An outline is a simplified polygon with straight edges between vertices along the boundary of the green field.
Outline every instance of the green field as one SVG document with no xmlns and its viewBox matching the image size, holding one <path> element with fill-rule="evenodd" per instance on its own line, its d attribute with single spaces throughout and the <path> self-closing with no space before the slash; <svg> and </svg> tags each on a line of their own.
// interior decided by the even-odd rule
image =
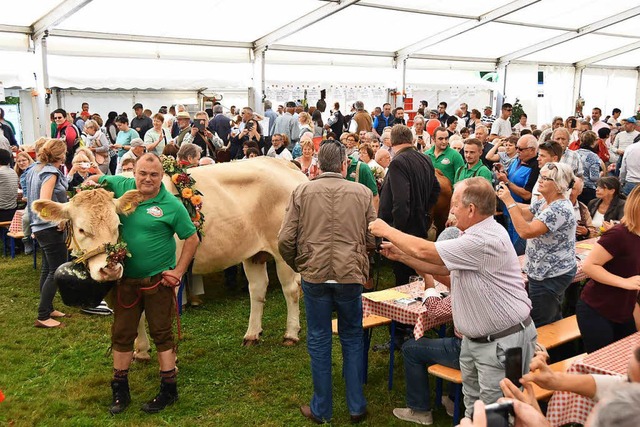
<svg viewBox="0 0 640 427">
<path fill-rule="evenodd" d="M 22 255 L 15 259 L 3 258 L 0 262 L 0 326 L 1 333 L 0 359 L 4 367 L 0 370 L 0 388 L 7 398 L 0 406 L 0 425 L 21 426 L 154 426 L 161 425 L 184 426 L 301 426 L 312 425 L 299 414 L 299 405 L 308 403 L 312 391 L 309 362 L 305 344 L 304 307 L 301 303 L 301 342 L 292 349 L 281 345 L 286 316 L 285 300 L 271 268 L 272 279 L 265 307 L 262 342 L 257 347 L 245 348 L 241 346 L 249 315 L 249 294 L 240 291 L 231 293 L 224 290 L 222 273 L 206 277 L 205 306 L 187 309 L 182 317 L 184 338 L 179 347 L 179 402 L 157 415 L 147 415 L 138 408 L 157 393 L 159 383 L 157 362 L 153 354 L 151 363 L 133 364 L 130 373 L 132 404 L 125 413 L 113 418 L 107 410 L 111 400 L 111 360 L 107 352 L 110 342 L 111 317 L 83 315 L 78 309 L 63 306 L 58 296 L 55 302 L 56 308 L 71 314 L 64 329 L 46 330 L 33 328 L 38 302 L 38 272 L 32 268 L 32 258 Z M 365 388 L 370 418 L 362 425 L 377 426 L 408 426 L 412 424 L 395 419 L 392 413 L 393 407 L 404 406 L 404 376 L 401 356 L 396 356 L 394 390 L 387 391 L 388 353 L 371 351 L 369 366 L 369 381 Z M 349 416 L 344 398 L 344 383 L 341 377 L 341 356 L 338 338 L 333 340 L 334 391 L 334 417 L 332 426 L 349 425 Z M 452 421 L 441 408 L 434 416 L 437 426 L 450 426 Z M 374 331 L 373 344 L 384 342 L 389 335 L 385 327 Z M 382 266 L 381 288 L 390 286 L 390 268 Z"/>
</svg>

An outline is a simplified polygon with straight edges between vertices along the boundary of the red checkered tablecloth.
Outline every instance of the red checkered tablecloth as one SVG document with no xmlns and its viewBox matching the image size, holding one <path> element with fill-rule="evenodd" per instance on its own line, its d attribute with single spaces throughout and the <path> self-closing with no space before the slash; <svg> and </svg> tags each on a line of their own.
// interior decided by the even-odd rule
<svg viewBox="0 0 640 427">
<path fill-rule="evenodd" d="M 640 345 L 640 331 L 588 355 L 584 359 L 575 361 L 567 372 L 571 373 L 580 374 L 627 375 L 627 368 L 633 349 Z M 553 395 L 548 405 L 547 418 L 552 426 L 556 427 L 571 423 L 584 424 L 595 403 L 592 399 L 568 392 L 557 391 Z"/>
<path fill-rule="evenodd" d="M 9 232 L 14 233 L 22 232 L 22 219 L 24 212 L 24 210 L 16 210 L 10 226 L 9 228 Z"/>
<path fill-rule="evenodd" d="M 452 320 L 452 314 L 448 305 L 449 310 L 441 312 L 429 312 L 425 306 L 420 302 L 408 306 L 397 303 L 393 300 L 378 302 L 368 299 L 365 292 L 362 299 L 363 303 L 363 312 L 364 316 L 372 314 L 389 318 L 402 323 L 414 325 L 414 335 L 415 339 L 421 338 L 427 330 L 439 326 Z M 407 294 L 413 298 L 418 297 L 422 297 L 424 293 L 424 282 L 415 282 L 409 284 L 396 287 L 392 289 Z"/>
<path fill-rule="evenodd" d="M 583 261 L 578 259 L 577 264 L 577 270 L 573 282 L 579 282 L 588 278 L 582 269 L 583 265 Z M 598 237 L 594 238 L 588 239 L 577 242 L 577 245 L 593 245 L 598 241 Z M 585 255 L 589 253 L 591 249 L 580 248 L 582 247 L 576 247 L 576 253 Z M 523 269 L 526 262 L 526 255 L 523 255 L 519 257 L 520 264 Z M 526 284 L 528 280 L 527 274 L 523 272 L 522 274 Z"/>
</svg>

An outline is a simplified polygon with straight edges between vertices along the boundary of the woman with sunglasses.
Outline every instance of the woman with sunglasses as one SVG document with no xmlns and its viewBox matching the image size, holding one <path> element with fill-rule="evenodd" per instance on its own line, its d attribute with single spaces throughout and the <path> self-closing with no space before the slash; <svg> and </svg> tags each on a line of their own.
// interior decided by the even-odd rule
<svg viewBox="0 0 640 427">
<path fill-rule="evenodd" d="M 509 191 L 501 184 L 496 194 L 505 203 L 516 231 L 522 238 L 527 239 L 525 272 L 527 273 L 529 285 L 529 294 L 532 304 L 531 316 L 537 328 L 562 319 L 561 309 L 566 288 L 572 283 L 577 269 L 575 248 L 576 240 L 576 223 L 572 204 L 565 196 L 575 178 L 569 165 L 550 161 L 541 168 L 538 180 L 538 188 L 542 197 L 530 205 L 516 204 Z"/>
</svg>

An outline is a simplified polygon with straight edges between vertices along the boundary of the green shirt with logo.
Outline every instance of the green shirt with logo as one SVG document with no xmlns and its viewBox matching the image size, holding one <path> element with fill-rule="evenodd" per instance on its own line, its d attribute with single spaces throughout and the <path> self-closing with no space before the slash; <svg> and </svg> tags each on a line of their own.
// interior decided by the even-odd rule
<svg viewBox="0 0 640 427">
<path fill-rule="evenodd" d="M 479 162 L 470 169 L 466 163 L 456 171 L 454 184 L 465 179 L 473 177 L 480 176 L 487 179 L 491 184 L 493 181 L 493 176 L 491 172 L 481 161 L 477 161 Z"/>
<path fill-rule="evenodd" d="M 431 158 L 435 168 L 440 170 L 450 181 L 453 185 L 455 177 L 455 173 L 460 167 L 464 166 L 464 160 L 458 151 L 448 146 L 440 155 L 436 157 L 435 152 L 435 146 L 432 146 L 425 154 Z"/>
<path fill-rule="evenodd" d="M 119 215 L 121 223 L 121 237 L 126 243 L 132 258 L 126 258 L 124 262 L 124 276 L 131 278 L 146 278 L 176 267 L 176 245 L 174 234 L 183 240 L 194 234 L 196 229 L 192 222 L 186 209 L 178 198 L 166 190 L 162 183 L 159 194 L 154 198 L 141 202 L 131 215 Z M 136 189 L 135 179 L 118 176 L 103 176 L 99 178 L 100 183 L 107 183 L 107 189 L 114 192 L 115 197 L 121 197 L 125 192 Z"/>
<path fill-rule="evenodd" d="M 358 173 L 358 182 L 368 187 L 372 192 L 374 196 L 378 195 L 378 190 L 376 181 L 372 171 L 370 167 L 366 163 L 358 161 L 352 158 L 350 165 L 348 167 L 347 174 L 346 178 L 350 181 L 355 182 L 356 172 L 358 162 L 360 166 Z"/>
</svg>

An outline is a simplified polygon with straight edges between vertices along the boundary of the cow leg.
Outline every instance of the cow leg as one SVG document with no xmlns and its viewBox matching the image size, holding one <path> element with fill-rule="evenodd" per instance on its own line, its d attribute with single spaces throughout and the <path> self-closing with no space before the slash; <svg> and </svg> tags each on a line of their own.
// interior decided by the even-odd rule
<svg viewBox="0 0 640 427">
<path fill-rule="evenodd" d="M 250 306 L 250 315 L 248 328 L 243 341 L 243 346 L 250 346 L 258 343 L 260 334 L 262 333 L 262 320 L 264 305 L 268 283 L 268 277 L 266 263 L 254 264 L 250 259 L 243 261 L 244 270 L 249 284 Z"/>
<path fill-rule="evenodd" d="M 144 311 L 143 310 L 138 326 L 138 334 L 134 346 L 135 350 L 134 355 L 134 360 L 146 362 L 152 360 L 149 354 L 150 346 L 145 324 L 146 318 Z"/>
<path fill-rule="evenodd" d="M 299 299 L 300 293 L 299 289 L 300 281 L 300 275 L 292 270 L 283 259 L 276 258 L 276 266 L 278 277 L 282 287 L 284 296 L 287 304 L 287 326 L 283 340 L 283 344 L 289 346 L 294 345 L 299 341 L 300 321 Z"/>
</svg>

